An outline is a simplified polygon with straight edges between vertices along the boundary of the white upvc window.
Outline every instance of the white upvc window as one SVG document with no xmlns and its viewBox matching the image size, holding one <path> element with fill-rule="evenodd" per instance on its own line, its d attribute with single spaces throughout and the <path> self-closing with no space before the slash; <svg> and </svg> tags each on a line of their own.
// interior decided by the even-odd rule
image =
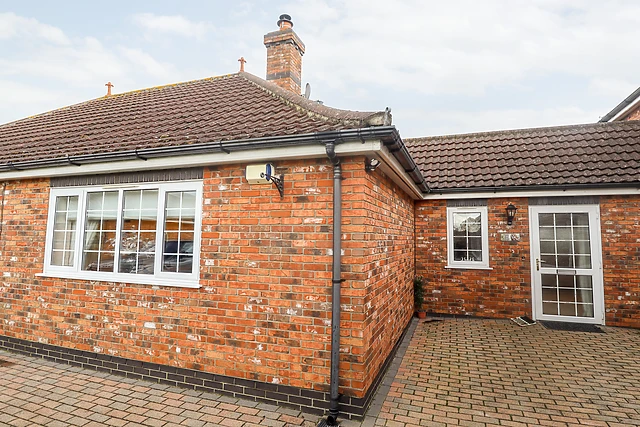
<svg viewBox="0 0 640 427">
<path fill-rule="evenodd" d="M 200 236 L 202 188 L 202 181 L 183 181 L 167 183 L 51 188 L 44 269 L 43 276 L 170 286 L 199 287 Z"/>
<path fill-rule="evenodd" d="M 447 214 L 448 267 L 453 268 L 485 269 L 489 268 L 488 229 L 487 209 L 486 205 L 478 207 L 447 207 Z"/>
</svg>

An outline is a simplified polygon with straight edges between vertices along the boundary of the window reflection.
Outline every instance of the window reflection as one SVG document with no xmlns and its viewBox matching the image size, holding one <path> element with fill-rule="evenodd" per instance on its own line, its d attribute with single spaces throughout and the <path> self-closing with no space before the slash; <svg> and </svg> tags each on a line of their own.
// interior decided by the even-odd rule
<svg viewBox="0 0 640 427">
<path fill-rule="evenodd" d="M 163 248 L 162 271 L 167 272 L 192 273 L 193 269 L 193 249 L 195 218 L 196 193 L 193 191 L 166 192 L 164 233 Z"/>
</svg>

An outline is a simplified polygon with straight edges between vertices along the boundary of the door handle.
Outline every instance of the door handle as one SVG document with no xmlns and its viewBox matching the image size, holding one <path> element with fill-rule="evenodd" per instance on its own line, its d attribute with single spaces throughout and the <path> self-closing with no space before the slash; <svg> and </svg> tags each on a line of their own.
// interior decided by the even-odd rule
<svg viewBox="0 0 640 427">
<path fill-rule="evenodd" d="M 540 269 L 540 260 L 538 259 L 536 259 L 536 270 L 539 271 Z"/>
</svg>

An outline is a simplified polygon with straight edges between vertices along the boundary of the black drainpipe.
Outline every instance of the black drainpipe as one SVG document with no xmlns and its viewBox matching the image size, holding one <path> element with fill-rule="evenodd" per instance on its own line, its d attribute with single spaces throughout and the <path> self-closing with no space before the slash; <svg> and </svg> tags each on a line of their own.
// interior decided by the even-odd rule
<svg viewBox="0 0 640 427">
<path fill-rule="evenodd" d="M 333 259 L 332 282 L 332 304 L 331 359 L 330 382 L 330 405 L 329 414 L 325 420 L 322 420 L 318 426 L 338 426 L 337 418 L 339 413 L 339 362 L 340 340 L 340 306 L 341 284 L 341 221 L 342 217 L 341 206 L 341 188 L 342 172 L 340 163 L 340 159 L 335 155 L 335 142 L 326 143 L 326 152 L 333 165 L 334 176 L 333 187 Z"/>
<path fill-rule="evenodd" d="M 5 194 L 7 183 L 8 182 L 3 182 L 2 185 L 2 189 L 0 190 L 2 193 L 0 209 L 0 240 L 1 240 L 3 229 L 4 213 L 5 199 L 6 195 Z"/>
</svg>

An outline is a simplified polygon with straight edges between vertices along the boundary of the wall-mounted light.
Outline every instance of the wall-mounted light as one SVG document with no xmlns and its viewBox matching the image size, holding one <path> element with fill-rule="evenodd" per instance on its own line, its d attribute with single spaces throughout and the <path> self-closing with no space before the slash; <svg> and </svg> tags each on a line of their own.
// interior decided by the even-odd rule
<svg viewBox="0 0 640 427">
<path fill-rule="evenodd" d="M 365 158 L 365 169 L 367 172 L 371 172 L 376 170 L 381 163 L 378 159 L 372 158 Z"/>
<path fill-rule="evenodd" d="M 276 186 L 281 198 L 284 196 L 284 175 L 280 174 L 279 176 L 274 176 L 275 168 L 272 163 L 261 163 L 263 164 L 247 165 L 246 170 L 245 177 L 248 183 L 253 184 L 263 184 L 272 183 Z"/>
<path fill-rule="evenodd" d="M 506 208 L 507 218 L 507 225 L 512 225 L 517 209 L 514 205 L 510 203 Z"/>
</svg>

